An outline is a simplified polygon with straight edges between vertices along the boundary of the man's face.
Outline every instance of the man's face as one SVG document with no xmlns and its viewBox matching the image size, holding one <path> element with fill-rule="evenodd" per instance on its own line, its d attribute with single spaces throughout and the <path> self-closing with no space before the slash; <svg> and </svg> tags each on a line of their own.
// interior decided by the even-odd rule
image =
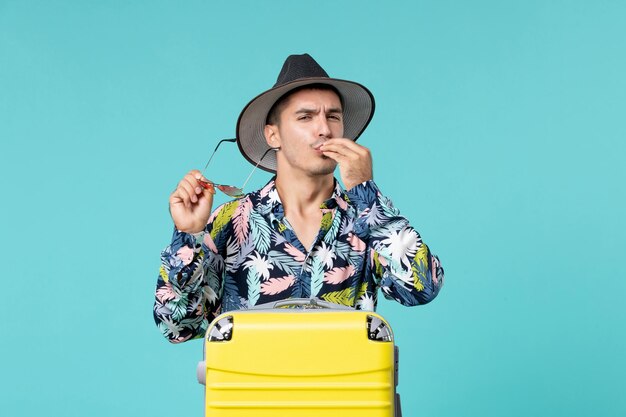
<svg viewBox="0 0 626 417">
<path fill-rule="evenodd" d="M 277 154 L 279 168 L 283 166 L 288 166 L 295 170 L 299 170 L 308 175 L 325 175 L 332 174 L 336 166 L 335 161 L 323 155 L 319 148 L 327 139 L 343 137 L 343 116 L 340 99 L 335 92 L 327 90 L 305 89 L 297 92 L 288 97 L 285 105 L 279 115 L 279 122 L 275 125 L 269 125 L 266 129 L 266 137 L 269 128 L 270 133 L 268 142 L 270 146 L 275 147 L 280 146 L 281 150 Z"/>
</svg>

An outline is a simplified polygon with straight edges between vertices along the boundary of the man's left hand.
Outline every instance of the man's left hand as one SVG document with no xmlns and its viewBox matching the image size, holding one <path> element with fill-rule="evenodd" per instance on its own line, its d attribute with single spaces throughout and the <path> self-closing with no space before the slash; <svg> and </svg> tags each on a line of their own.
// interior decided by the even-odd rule
<svg viewBox="0 0 626 417">
<path fill-rule="evenodd" d="M 344 138 L 333 138 L 326 141 L 320 148 L 324 156 L 326 156 L 336 161 L 339 165 L 341 178 L 347 191 L 361 183 L 373 179 L 372 157 L 369 149 L 357 144 L 352 140 Z"/>
</svg>

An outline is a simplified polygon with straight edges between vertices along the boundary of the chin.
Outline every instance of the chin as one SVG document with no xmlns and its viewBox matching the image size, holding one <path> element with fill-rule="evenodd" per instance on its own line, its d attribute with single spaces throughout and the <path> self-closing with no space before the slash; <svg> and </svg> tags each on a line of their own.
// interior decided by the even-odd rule
<svg viewBox="0 0 626 417">
<path fill-rule="evenodd" d="M 323 161 L 326 163 L 319 164 L 311 169 L 310 173 L 314 175 L 332 175 L 334 172 L 337 165 L 338 164 L 334 161 L 329 159 L 329 161 Z"/>
</svg>

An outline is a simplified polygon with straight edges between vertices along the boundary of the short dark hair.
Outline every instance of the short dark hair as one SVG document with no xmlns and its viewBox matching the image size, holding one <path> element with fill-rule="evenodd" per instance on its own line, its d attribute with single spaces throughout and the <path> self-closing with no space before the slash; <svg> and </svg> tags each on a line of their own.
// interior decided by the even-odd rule
<svg viewBox="0 0 626 417">
<path fill-rule="evenodd" d="M 334 86 L 322 83 L 317 83 L 313 84 L 310 84 L 298 87 L 288 92 L 279 98 L 273 105 L 268 113 L 266 120 L 266 124 L 270 124 L 275 125 L 279 123 L 279 116 L 288 103 L 291 96 L 296 93 L 303 90 L 313 90 L 332 91 L 339 97 L 342 108 L 342 110 L 344 105 L 342 96 Z"/>
</svg>

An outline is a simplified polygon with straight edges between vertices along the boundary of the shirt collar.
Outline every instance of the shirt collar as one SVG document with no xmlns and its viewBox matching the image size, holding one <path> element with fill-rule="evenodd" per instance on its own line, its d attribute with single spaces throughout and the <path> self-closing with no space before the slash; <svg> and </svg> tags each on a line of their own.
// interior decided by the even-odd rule
<svg viewBox="0 0 626 417">
<path fill-rule="evenodd" d="M 275 185 L 276 176 L 273 176 L 264 187 L 250 194 L 250 199 L 256 211 L 263 215 L 267 215 L 272 212 L 278 221 L 284 217 L 284 209 Z M 334 179 L 334 188 L 333 193 L 330 198 L 323 202 L 319 209 L 332 209 L 339 207 L 340 210 L 345 211 L 349 202 L 347 194 L 336 179 Z"/>
</svg>

